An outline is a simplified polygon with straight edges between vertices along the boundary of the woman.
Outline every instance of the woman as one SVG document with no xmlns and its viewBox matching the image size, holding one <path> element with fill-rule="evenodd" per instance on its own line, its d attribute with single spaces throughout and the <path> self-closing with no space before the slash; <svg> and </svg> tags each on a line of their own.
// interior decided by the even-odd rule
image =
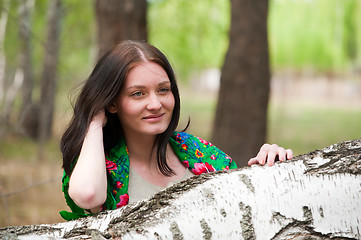
<svg viewBox="0 0 361 240">
<path fill-rule="evenodd" d="M 173 70 L 166 57 L 156 47 L 144 42 L 126 41 L 121 43 L 101 58 L 85 83 L 74 107 L 74 116 L 61 141 L 61 149 L 63 156 L 63 167 L 65 171 L 63 179 L 63 189 L 66 200 L 73 213 L 61 211 L 62 217 L 68 220 L 74 219 L 107 209 L 114 209 L 125 205 L 131 202 L 147 198 L 162 189 L 178 181 L 206 172 L 231 169 L 237 167 L 230 157 L 208 142 L 185 132 L 176 132 L 180 114 L 180 100 L 176 81 Z M 257 156 L 249 161 L 249 166 L 256 163 L 273 165 L 277 155 L 280 161 L 292 158 L 292 151 L 281 148 L 276 145 L 265 144 L 261 149 Z"/>
</svg>

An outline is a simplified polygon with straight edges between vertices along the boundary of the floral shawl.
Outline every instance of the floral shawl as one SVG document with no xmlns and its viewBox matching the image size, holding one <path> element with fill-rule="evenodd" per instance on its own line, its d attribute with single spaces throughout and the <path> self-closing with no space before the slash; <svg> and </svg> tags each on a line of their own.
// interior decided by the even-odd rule
<svg viewBox="0 0 361 240">
<path fill-rule="evenodd" d="M 209 172 L 232 169 L 237 167 L 234 161 L 226 154 L 210 143 L 200 138 L 184 132 L 174 132 L 173 136 L 170 139 L 171 146 L 175 153 L 182 163 L 192 171 L 196 175 Z M 102 210 L 118 208 L 128 204 L 129 197 L 128 193 L 129 177 L 129 155 L 124 139 L 119 144 L 112 149 L 106 157 L 107 181 L 108 181 L 107 190 L 107 198 L 105 202 L 102 206 Z M 62 211 L 59 214 L 66 220 L 72 220 L 90 215 L 90 214 L 85 213 L 85 210 L 77 206 L 70 197 L 68 193 L 69 183 L 69 177 L 64 173 L 62 180 L 62 188 L 66 201 L 72 212 Z"/>
</svg>

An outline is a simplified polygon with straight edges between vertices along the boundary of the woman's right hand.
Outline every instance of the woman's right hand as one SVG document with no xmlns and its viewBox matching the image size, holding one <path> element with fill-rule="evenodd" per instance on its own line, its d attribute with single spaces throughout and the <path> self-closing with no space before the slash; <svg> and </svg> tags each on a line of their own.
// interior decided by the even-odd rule
<svg viewBox="0 0 361 240">
<path fill-rule="evenodd" d="M 90 124 L 93 124 L 97 126 L 100 126 L 104 127 L 105 126 L 107 122 L 107 118 L 105 114 L 105 110 L 104 109 L 102 110 L 93 117 Z"/>
</svg>

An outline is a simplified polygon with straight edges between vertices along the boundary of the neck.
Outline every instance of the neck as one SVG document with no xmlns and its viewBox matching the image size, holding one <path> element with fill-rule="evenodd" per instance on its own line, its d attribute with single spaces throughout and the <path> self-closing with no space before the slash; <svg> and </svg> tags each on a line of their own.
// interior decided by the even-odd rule
<svg viewBox="0 0 361 240">
<path fill-rule="evenodd" d="M 126 135 L 126 142 L 129 153 L 130 163 L 131 166 L 136 166 L 134 165 L 140 166 L 147 167 L 151 169 L 156 169 L 157 167 L 157 160 L 156 155 L 157 149 L 156 140 L 157 136 L 152 136 Z"/>
</svg>

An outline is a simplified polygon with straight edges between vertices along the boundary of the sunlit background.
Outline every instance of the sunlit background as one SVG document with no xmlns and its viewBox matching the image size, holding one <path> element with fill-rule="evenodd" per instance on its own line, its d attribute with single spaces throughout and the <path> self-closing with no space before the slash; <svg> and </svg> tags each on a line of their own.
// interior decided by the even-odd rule
<svg viewBox="0 0 361 240">
<path fill-rule="evenodd" d="M 272 76 L 268 128 L 268 142 L 275 143 L 294 150 L 295 155 L 306 153 L 341 141 L 361 138 L 361 2 L 357 0 L 270 0 L 269 13 L 269 42 Z M 72 114 L 69 95 L 77 85 L 86 79 L 92 69 L 97 54 L 95 20 L 93 1 L 83 0 L 64 0 L 59 71 L 56 101 L 56 115 L 53 129 L 54 135 L 51 141 L 47 144 L 45 160 L 39 161 L 37 157 L 37 144 L 19 132 L 17 122 L 20 100 L 16 100 L 10 116 L 11 125 L 6 128 L 0 126 L 0 226 L 48 223 L 63 221 L 58 214 L 59 210 L 67 209 L 61 190 L 60 178 L 62 174 L 61 165 L 62 160 L 58 146 L 60 137 Z M 191 121 L 190 132 L 207 139 L 210 137 L 219 84 L 220 72 L 228 45 L 228 32 L 230 24 L 230 2 L 215 0 L 193 0 L 191 4 L 186 0 L 148 0 L 148 34 L 150 42 L 166 53 L 176 72 L 181 91 L 182 111 L 181 129 L 190 116 Z M 17 12 L 19 1 L 10 1 L 0 0 L 1 11 L 0 20 L 7 13 L 7 22 L 3 29 L 0 38 L 0 53 L 13 68 L 17 68 L 17 58 L 19 46 L 18 29 L 21 24 Z M 41 73 L 43 52 L 46 35 L 46 15 L 48 0 L 35 0 L 34 5 L 32 31 L 33 64 L 35 71 L 35 81 L 39 81 Z M 0 99 L 0 111 L 4 111 L 4 101 Z M 39 99 L 40 93 L 36 92 L 34 97 Z"/>
</svg>

